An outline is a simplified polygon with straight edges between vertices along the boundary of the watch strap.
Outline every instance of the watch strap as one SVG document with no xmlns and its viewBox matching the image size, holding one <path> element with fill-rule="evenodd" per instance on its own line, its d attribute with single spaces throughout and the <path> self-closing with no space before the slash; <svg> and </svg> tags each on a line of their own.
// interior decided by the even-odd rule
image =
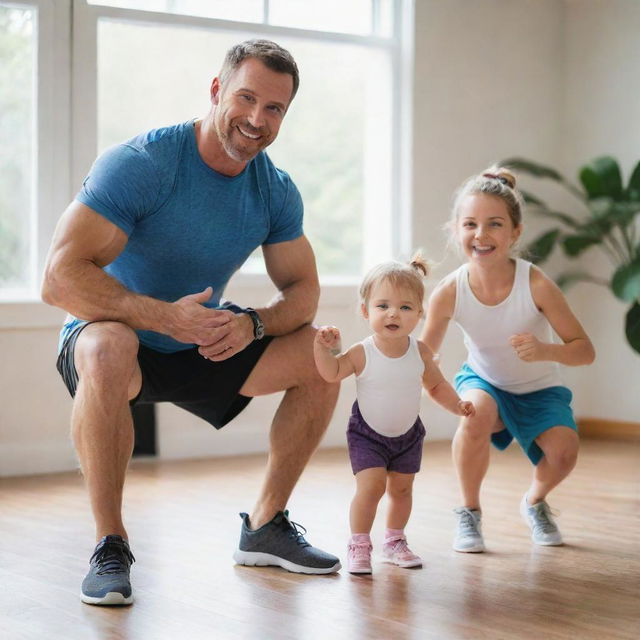
<svg viewBox="0 0 640 640">
<path fill-rule="evenodd" d="M 245 308 L 245 312 L 249 315 L 253 323 L 254 329 L 254 339 L 259 340 L 264 337 L 264 325 L 259 315 L 255 309 L 251 308 Z"/>
</svg>

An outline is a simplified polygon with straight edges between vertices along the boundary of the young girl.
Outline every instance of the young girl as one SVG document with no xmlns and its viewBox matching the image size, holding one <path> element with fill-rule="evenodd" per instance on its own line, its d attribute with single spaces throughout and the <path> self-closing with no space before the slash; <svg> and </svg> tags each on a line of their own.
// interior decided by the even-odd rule
<svg viewBox="0 0 640 640">
<path fill-rule="evenodd" d="M 485 548 L 481 530 L 480 486 L 488 468 L 490 440 L 498 449 L 505 449 L 514 437 L 535 466 L 531 485 L 521 499 L 520 512 L 531 530 L 533 543 L 544 545 L 561 545 L 562 538 L 544 498 L 568 475 L 575 465 L 578 447 L 577 429 L 570 406 L 572 394 L 561 382 L 559 364 L 575 366 L 592 363 L 594 355 L 592 344 L 558 288 L 540 269 L 521 259 L 513 259 L 511 252 L 522 231 L 522 200 L 515 188 L 515 177 L 505 169 L 494 167 L 466 181 L 457 192 L 450 221 L 453 236 L 467 259 L 466 263 L 441 281 L 431 297 L 422 339 L 433 351 L 438 352 L 450 320 L 454 320 L 462 329 L 469 356 L 455 378 L 456 391 L 465 399 L 473 402 L 477 413 L 462 419 L 453 441 L 453 455 L 461 488 L 462 506 L 455 510 L 458 520 L 453 547 L 458 552 L 482 552 Z M 552 330 L 560 337 L 562 344 L 553 342 Z"/>
<path fill-rule="evenodd" d="M 347 432 L 350 459 L 357 486 L 350 510 L 351 538 L 348 547 L 347 571 L 356 574 L 371 574 L 371 546 L 370 533 L 379 501 L 386 491 L 389 503 L 383 554 L 387 560 L 401 567 L 421 567 L 422 560 L 409 549 L 404 532 L 412 507 L 412 486 L 415 474 L 420 467 L 425 430 L 418 415 L 422 385 L 426 388 L 433 399 L 456 415 L 473 415 L 474 409 L 471 401 L 462 401 L 440 372 L 428 347 L 410 335 L 423 314 L 424 286 L 422 280 L 427 273 L 426 263 L 417 255 L 409 265 L 391 262 L 378 265 L 366 275 L 360 289 L 362 314 L 368 321 L 374 334 L 339 355 L 340 334 L 336 327 L 322 326 L 315 335 L 314 352 L 317 368 L 324 379 L 332 382 L 341 380 L 352 374 L 356 375 L 357 394 Z"/>
</svg>

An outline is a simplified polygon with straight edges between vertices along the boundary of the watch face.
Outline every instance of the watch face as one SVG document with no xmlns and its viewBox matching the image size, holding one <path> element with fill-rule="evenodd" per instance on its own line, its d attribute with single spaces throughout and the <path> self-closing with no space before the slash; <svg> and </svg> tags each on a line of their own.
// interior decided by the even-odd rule
<svg viewBox="0 0 640 640">
<path fill-rule="evenodd" d="M 264 338 L 264 325 L 258 314 L 255 310 L 249 308 L 247 310 L 253 322 L 254 328 L 254 338 L 258 340 Z"/>
</svg>

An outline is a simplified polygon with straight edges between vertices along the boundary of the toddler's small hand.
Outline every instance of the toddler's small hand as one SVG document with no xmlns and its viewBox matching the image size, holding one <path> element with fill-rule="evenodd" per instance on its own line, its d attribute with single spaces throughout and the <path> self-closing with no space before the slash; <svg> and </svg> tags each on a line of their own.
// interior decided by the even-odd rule
<svg viewBox="0 0 640 640">
<path fill-rule="evenodd" d="M 466 417 L 470 417 L 475 415 L 475 408 L 472 402 L 468 401 L 460 400 L 458 403 L 458 408 L 462 416 Z"/>
<path fill-rule="evenodd" d="M 315 340 L 320 346 L 333 351 L 340 348 L 340 333 L 337 327 L 333 326 L 321 326 L 316 333 Z"/>
</svg>

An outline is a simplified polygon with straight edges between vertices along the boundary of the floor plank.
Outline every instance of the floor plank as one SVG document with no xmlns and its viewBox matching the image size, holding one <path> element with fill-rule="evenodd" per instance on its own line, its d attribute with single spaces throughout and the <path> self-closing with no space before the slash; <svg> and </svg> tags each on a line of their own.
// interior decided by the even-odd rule
<svg viewBox="0 0 640 640">
<path fill-rule="evenodd" d="M 240 529 L 239 510 L 249 510 L 261 484 L 264 456 L 176 462 L 136 461 L 130 467 L 126 496 L 126 517 L 136 561 L 132 571 L 136 602 L 129 608 L 99 608 L 82 604 L 77 596 L 92 548 L 93 533 L 82 478 L 76 473 L 0 480 L 0 583 L 4 586 L 0 606 L 0 637 L 13 640 L 52 639 L 148 640 L 216 638 L 453 639 L 631 640 L 640 636 L 639 508 L 640 448 L 635 444 L 586 440 L 575 473 L 554 493 L 551 503 L 558 516 L 567 544 L 561 548 L 533 547 L 518 513 L 518 503 L 528 483 L 531 468 L 517 449 L 492 454 L 492 465 L 484 487 L 484 528 L 488 551 L 484 554 L 457 554 L 450 549 L 457 490 L 447 443 L 426 443 L 423 469 L 416 479 L 414 512 L 407 531 L 412 548 L 424 557 L 424 569 L 404 570 L 376 561 L 373 575 L 301 576 L 273 568 L 235 567 L 231 558 Z M 292 518 L 308 527 L 310 541 L 343 557 L 348 531 L 348 508 L 354 485 L 344 449 L 318 451 L 291 499 Z M 373 530 L 374 544 L 379 550 L 384 521 L 384 501 Z"/>
</svg>

